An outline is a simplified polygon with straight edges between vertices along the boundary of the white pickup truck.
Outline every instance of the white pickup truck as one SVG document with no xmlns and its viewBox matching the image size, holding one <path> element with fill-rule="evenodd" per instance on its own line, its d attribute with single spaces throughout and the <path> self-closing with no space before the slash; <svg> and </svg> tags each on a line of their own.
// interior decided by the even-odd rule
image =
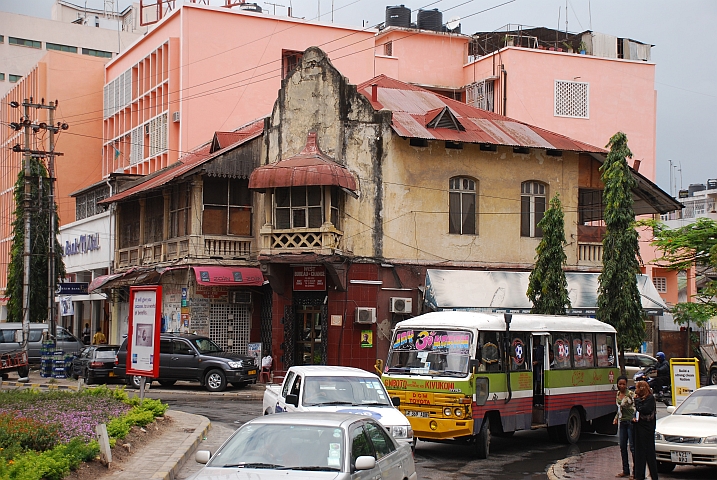
<svg viewBox="0 0 717 480">
<path fill-rule="evenodd" d="M 408 419 L 396 408 L 398 399 L 392 401 L 378 376 L 357 368 L 333 366 L 296 366 L 289 369 L 281 385 L 267 385 L 263 400 L 263 411 L 265 415 L 283 412 L 317 411 L 354 413 L 373 417 L 387 429 L 399 444 L 408 444 L 414 446 L 413 432 Z"/>
</svg>

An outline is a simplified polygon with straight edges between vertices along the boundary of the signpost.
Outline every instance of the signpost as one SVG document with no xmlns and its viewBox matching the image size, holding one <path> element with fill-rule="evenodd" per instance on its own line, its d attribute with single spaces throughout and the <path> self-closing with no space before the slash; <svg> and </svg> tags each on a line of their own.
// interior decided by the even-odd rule
<svg viewBox="0 0 717 480">
<path fill-rule="evenodd" d="M 140 386 L 140 399 L 143 401 L 146 377 L 155 378 L 159 376 L 159 353 L 161 322 L 161 310 L 162 286 L 153 286 L 130 287 L 130 304 L 126 370 L 128 376 L 133 375 L 143 377 Z"/>
<path fill-rule="evenodd" d="M 674 358 L 670 360 L 670 371 L 672 398 L 673 405 L 677 406 L 689 396 L 689 395 L 700 387 L 699 376 L 699 368 L 698 359 L 694 358 Z"/>
</svg>

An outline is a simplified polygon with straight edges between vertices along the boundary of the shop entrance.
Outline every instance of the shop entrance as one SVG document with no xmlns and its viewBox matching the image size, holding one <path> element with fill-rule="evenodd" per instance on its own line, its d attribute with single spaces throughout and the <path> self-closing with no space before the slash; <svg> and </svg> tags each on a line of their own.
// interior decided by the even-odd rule
<svg viewBox="0 0 717 480">
<path fill-rule="evenodd" d="M 300 306 L 296 312 L 296 319 L 295 360 L 294 365 L 309 365 L 322 364 L 322 318 L 320 306 Z"/>
</svg>

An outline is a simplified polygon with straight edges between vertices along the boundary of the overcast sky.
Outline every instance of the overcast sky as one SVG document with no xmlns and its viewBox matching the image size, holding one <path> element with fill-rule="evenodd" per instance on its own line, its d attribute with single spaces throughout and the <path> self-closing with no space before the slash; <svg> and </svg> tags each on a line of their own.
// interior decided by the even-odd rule
<svg viewBox="0 0 717 480">
<path fill-rule="evenodd" d="M 717 43 L 717 1 L 712 0 L 536 0 L 405 0 L 404 4 L 413 10 L 421 8 L 437 8 L 443 12 L 444 23 L 454 17 L 460 17 L 463 34 L 504 29 L 507 24 L 515 24 L 565 29 L 566 3 L 568 12 L 568 31 L 578 32 L 590 29 L 599 32 L 653 44 L 652 59 L 657 65 L 655 87 L 658 93 L 657 138 L 657 182 L 665 191 L 670 191 L 670 160 L 677 166 L 673 168 L 673 185 L 687 189 L 691 183 L 705 183 L 708 178 L 717 178 L 717 155 L 708 146 L 707 140 L 717 135 Z M 353 26 L 373 26 L 385 20 L 385 6 L 395 4 L 385 0 L 333 0 L 333 18 L 335 23 Z M 270 12 L 285 15 L 288 5 L 292 6 L 294 16 L 315 20 L 320 8 L 322 21 L 332 21 L 332 0 L 273 0 L 277 7 L 257 0 L 258 4 Z M 53 0 L 0 0 L 0 10 L 49 18 Z M 76 4 L 103 9 L 105 0 L 69 0 Z M 120 10 L 131 4 L 131 0 L 114 0 Z M 223 5 L 225 0 L 209 0 L 211 5 Z"/>
</svg>

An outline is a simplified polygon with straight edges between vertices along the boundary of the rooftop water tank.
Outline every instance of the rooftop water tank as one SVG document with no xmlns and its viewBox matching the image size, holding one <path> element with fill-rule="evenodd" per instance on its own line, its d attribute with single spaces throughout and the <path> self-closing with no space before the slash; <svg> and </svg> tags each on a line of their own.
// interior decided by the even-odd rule
<svg viewBox="0 0 717 480">
<path fill-rule="evenodd" d="M 707 189 L 711 190 L 716 189 L 717 189 L 717 179 L 708 179 L 707 184 Z"/>
<path fill-rule="evenodd" d="M 693 196 L 695 192 L 697 192 L 705 190 L 706 188 L 704 184 L 690 184 L 688 188 L 688 190 L 689 196 Z"/>
<path fill-rule="evenodd" d="M 423 30 L 442 31 L 443 26 L 442 17 L 442 13 L 437 9 L 428 10 L 424 10 L 420 9 L 417 15 L 417 24 L 418 28 Z"/>
<path fill-rule="evenodd" d="M 411 18 L 411 10 L 403 5 L 398 6 L 387 6 L 385 14 L 385 26 L 389 27 L 393 26 L 397 27 L 410 28 Z"/>
</svg>

